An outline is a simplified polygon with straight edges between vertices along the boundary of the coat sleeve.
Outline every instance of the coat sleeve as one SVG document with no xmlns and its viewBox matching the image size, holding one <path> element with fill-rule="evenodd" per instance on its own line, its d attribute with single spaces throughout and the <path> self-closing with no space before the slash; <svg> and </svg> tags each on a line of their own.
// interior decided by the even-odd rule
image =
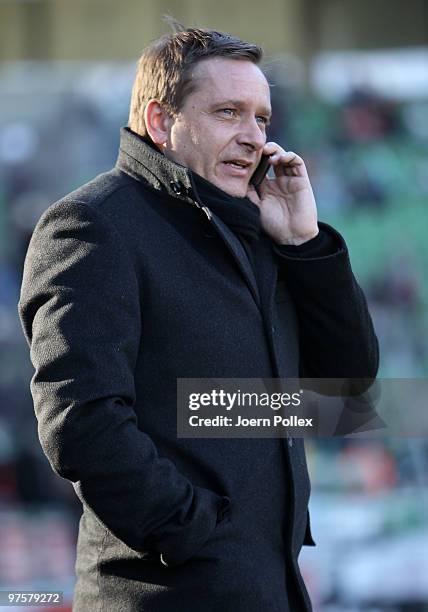
<svg viewBox="0 0 428 612">
<path fill-rule="evenodd" d="M 300 377 L 305 378 L 326 378 L 372 380 L 376 377 L 379 361 L 378 343 L 364 295 L 353 274 L 345 241 L 339 233 L 326 223 L 319 223 L 320 230 L 327 233 L 329 240 L 329 247 L 325 255 L 310 256 L 306 253 L 304 257 L 291 256 L 289 249 L 274 248 L 279 259 L 280 273 L 290 291 L 296 310 L 299 323 L 300 367 Z"/>
<path fill-rule="evenodd" d="M 165 565 L 173 566 L 185 561 L 203 545 L 217 524 L 217 512 L 230 500 L 209 490 L 195 486 L 176 470 L 172 462 L 159 456 L 150 437 L 138 429 L 134 406 L 135 400 L 134 371 L 139 350 L 141 313 L 138 283 L 134 266 L 118 232 L 103 213 L 86 204 L 63 200 L 48 208 L 35 228 L 26 258 L 20 299 L 18 309 L 35 371 L 31 386 L 41 445 L 53 469 L 62 477 L 71 481 L 79 497 L 112 533 L 134 550 L 160 553 Z"/>
</svg>

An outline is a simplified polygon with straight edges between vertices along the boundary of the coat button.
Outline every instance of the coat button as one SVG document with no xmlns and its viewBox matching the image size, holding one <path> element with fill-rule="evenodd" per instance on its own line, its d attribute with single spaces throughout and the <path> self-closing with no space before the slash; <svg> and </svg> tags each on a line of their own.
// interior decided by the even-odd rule
<svg viewBox="0 0 428 612">
<path fill-rule="evenodd" d="M 272 325 L 271 329 L 273 334 L 277 333 L 276 332 L 276 326 L 274 325 Z"/>
<path fill-rule="evenodd" d="M 293 447 L 293 440 L 290 436 L 290 438 L 288 438 L 288 444 L 290 448 Z"/>
<path fill-rule="evenodd" d="M 182 184 L 178 181 L 171 181 L 170 184 L 171 188 L 176 195 L 181 195 L 182 189 Z"/>
</svg>

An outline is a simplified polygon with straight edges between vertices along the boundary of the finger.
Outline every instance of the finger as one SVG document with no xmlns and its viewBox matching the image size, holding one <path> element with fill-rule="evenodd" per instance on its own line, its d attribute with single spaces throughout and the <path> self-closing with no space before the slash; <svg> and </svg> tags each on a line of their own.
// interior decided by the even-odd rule
<svg viewBox="0 0 428 612">
<path fill-rule="evenodd" d="M 264 146 L 263 150 L 263 154 L 271 156 L 275 154 L 281 154 L 285 153 L 285 150 L 276 143 L 274 142 L 267 142 Z"/>
<path fill-rule="evenodd" d="M 279 145 L 273 141 L 269 141 L 264 145 L 263 150 L 263 154 L 271 156 L 271 158 L 275 158 L 280 155 L 286 155 L 288 160 L 292 160 L 293 158 L 298 162 L 303 163 L 302 158 L 298 156 L 295 152 L 291 151 L 287 151 Z"/>
<path fill-rule="evenodd" d="M 275 157 L 271 162 L 276 177 L 284 176 L 293 177 L 298 177 L 307 178 L 307 172 L 303 160 L 293 152 L 288 152 L 288 153 Z"/>
<path fill-rule="evenodd" d="M 303 159 L 296 154 L 295 152 L 291 151 L 285 152 L 287 151 L 282 151 L 276 153 L 272 155 L 270 159 L 271 163 L 275 165 L 279 164 L 291 166 L 295 166 L 304 165 Z"/>
</svg>

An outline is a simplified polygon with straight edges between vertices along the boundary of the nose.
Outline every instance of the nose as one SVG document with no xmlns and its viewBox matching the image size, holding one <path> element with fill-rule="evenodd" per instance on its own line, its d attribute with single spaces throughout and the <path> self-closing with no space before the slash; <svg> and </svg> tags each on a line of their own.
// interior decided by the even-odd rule
<svg viewBox="0 0 428 612">
<path fill-rule="evenodd" d="M 246 121 L 241 124 L 241 128 L 237 136 L 237 141 L 241 146 L 245 146 L 251 151 L 258 151 L 263 148 L 266 142 L 266 135 L 263 129 L 261 129 L 260 125 L 255 118 Z"/>
</svg>

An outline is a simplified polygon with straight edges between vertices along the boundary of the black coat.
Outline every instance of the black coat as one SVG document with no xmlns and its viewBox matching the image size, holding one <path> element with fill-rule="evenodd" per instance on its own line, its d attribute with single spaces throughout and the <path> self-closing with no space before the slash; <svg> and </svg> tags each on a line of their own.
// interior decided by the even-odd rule
<svg viewBox="0 0 428 612">
<path fill-rule="evenodd" d="M 243 378 L 299 375 L 319 377 L 373 377 L 377 370 L 377 344 L 364 298 L 354 278 L 343 239 L 329 226 L 320 226 L 334 237 L 338 249 L 328 256 L 305 259 L 287 256 L 272 248 L 272 259 L 263 276 L 267 320 L 263 320 L 248 273 L 248 263 L 231 243 L 216 216 L 196 205 L 189 170 L 166 159 L 129 131 L 122 130 L 120 155 L 116 167 L 52 205 L 43 215 L 35 229 L 26 258 L 19 310 L 35 370 L 31 385 L 41 444 L 54 470 L 72 483 L 83 504 L 77 551 L 74 611 L 117 610 L 123 611 L 214 612 L 310 610 L 310 603 L 296 562 L 303 543 L 312 544 L 307 509 L 310 488 L 302 440 L 260 439 L 178 439 L 176 433 L 176 378 Z"/>
</svg>

